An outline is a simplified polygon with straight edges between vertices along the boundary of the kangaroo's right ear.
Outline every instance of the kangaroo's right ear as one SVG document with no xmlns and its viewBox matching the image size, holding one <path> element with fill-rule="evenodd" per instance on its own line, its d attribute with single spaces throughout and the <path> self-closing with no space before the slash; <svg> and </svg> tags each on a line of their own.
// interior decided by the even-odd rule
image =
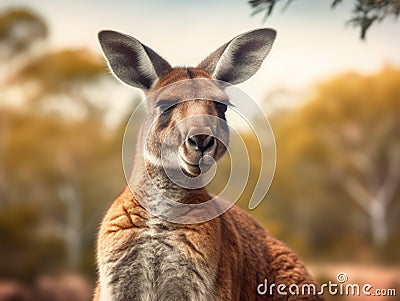
<svg viewBox="0 0 400 301">
<path fill-rule="evenodd" d="M 160 78 L 172 69 L 169 63 L 160 56 L 154 51 L 140 42 L 136 39 L 127 35 L 114 31 L 109 30 L 99 31 L 98 36 L 102 49 L 111 69 L 116 76 L 118 78 L 126 84 L 146 90 L 150 90 Z"/>
<path fill-rule="evenodd" d="M 233 84 L 237 84 L 246 80 L 256 73 L 265 58 L 269 52 L 276 36 L 276 31 L 268 28 L 261 28 L 238 35 L 229 42 L 220 47 L 200 63 L 198 67 L 203 69 L 209 73 L 215 78 Z"/>
</svg>

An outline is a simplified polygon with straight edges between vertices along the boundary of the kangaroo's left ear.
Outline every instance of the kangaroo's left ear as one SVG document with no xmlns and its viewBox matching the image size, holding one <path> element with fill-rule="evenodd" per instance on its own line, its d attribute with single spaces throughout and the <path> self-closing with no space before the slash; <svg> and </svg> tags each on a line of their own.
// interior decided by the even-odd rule
<svg viewBox="0 0 400 301">
<path fill-rule="evenodd" d="M 211 54 L 198 65 L 198 67 L 203 69 L 217 79 L 234 84 L 240 83 L 248 79 L 255 74 L 260 67 L 263 61 L 269 52 L 276 36 L 276 31 L 268 28 L 264 28 L 251 31 L 238 35 L 229 42 L 219 48 Z"/>
<path fill-rule="evenodd" d="M 134 87 L 140 88 L 146 91 L 151 89 L 161 77 L 171 70 L 171 67 L 167 61 L 150 48 L 131 36 L 110 30 L 105 30 L 98 33 L 98 35 L 100 44 L 112 70 L 116 76 L 118 78 L 125 83 Z"/>
</svg>

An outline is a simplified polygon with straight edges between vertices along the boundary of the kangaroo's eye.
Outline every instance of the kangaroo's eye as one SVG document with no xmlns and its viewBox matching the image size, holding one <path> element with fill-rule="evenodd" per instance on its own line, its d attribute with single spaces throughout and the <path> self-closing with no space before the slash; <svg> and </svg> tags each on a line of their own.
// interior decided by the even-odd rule
<svg viewBox="0 0 400 301">
<path fill-rule="evenodd" d="M 166 115 L 166 114 L 170 113 L 175 106 L 176 105 L 172 105 L 170 106 L 165 108 L 161 108 L 161 113 L 162 115 Z"/>
<path fill-rule="evenodd" d="M 227 104 L 220 102 L 215 102 L 215 106 L 218 111 L 224 113 L 227 111 Z"/>
<path fill-rule="evenodd" d="M 157 103 L 157 108 L 158 106 L 161 112 L 161 115 L 165 115 L 172 111 L 175 108 L 176 104 L 172 103 L 169 101 L 164 101 L 162 100 Z"/>
</svg>

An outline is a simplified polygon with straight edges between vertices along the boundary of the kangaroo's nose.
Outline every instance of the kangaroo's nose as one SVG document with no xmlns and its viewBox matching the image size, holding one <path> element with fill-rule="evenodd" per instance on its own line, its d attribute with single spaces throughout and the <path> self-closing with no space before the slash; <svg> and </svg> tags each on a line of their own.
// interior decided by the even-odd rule
<svg viewBox="0 0 400 301">
<path fill-rule="evenodd" d="M 209 149 L 214 145 L 214 141 L 215 141 L 214 137 L 209 135 L 203 134 L 196 134 L 198 135 L 193 135 L 187 138 L 187 143 L 190 148 L 200 151 L 203 153 Z"/>
</svg>

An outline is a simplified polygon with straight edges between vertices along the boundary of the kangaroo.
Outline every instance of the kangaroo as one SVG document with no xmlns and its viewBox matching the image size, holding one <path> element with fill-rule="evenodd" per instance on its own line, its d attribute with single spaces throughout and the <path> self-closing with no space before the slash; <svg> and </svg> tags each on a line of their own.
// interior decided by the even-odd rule
<svg viewBox="0 0 400 301">
<path fill-rule="evenodd" d="M 162 164 L 162 148 L 166 146 L 175 160 L 168 160 L 170 169 L 182 171 L 188 178 L 195 178 L 202 172 L 201 159 L 208 157 L 216 161 L 224 155 L 229 134 L 225 121 L 225 114 L 229 101 L 223 87 L 211 81 L 216 80 L 232 84 L 238 84 L 250 78 L 259 68 L 270 50 L 276 35 L 275 30 L 264 28 L 240 34 L 219 48 L 202 61 L 197 67 L 171 67 L 169 63 L 154 51 L 131 36 L 109 30 L 99 32 L 99 41 L 110 68 L 116 77 L 127 85 L 142 89 L 149 97 L 145 120 L 140 129 L 131 183 L 109 208 L 100 226 L 97 243 L 97 256 L 99 279 L 93 299 L 99 301 L 168 300 L 177 301 L 186 300 L 201 301 L 224 300 L 250 301 L 257 300 L 322 300 L 321 296 L 301 292 L 301 284 L 317 285 L 295 253 L 283 243 L 274 238 L 244 211 L 234 205 L 227 211 L 214 218 L 200 222 L 173 222 L 149 211 L 150 205 L 163 206 L 165 198 L 182 205 L 204 204 L 212 199 L 217 201 L 207 207 L 207 212 L 217 210 L 225 201 L 209 194 L 204 187 L 184 187 L 171 180 Z M 300 286 L 300 293 L 296 295 L 280 294 L 274 289 L 261 294 L 259 289 L 266 281 L 270 284 L 296 285 Z M 190 91 L 201 90 L 208 97 L 200 97 L 178 88 L 165 91 L 166 87 L 186 81 Z M 198 116 L 195 122 L 178 125 L 185 119 Z M 210 80 L 210 84 L 196 85 L 192 80 Z M 178 214 L 185 217 L 189 212 L 184 210 Z M 172 130 L 174 135 L 168 136 Z"/>
</svg>

